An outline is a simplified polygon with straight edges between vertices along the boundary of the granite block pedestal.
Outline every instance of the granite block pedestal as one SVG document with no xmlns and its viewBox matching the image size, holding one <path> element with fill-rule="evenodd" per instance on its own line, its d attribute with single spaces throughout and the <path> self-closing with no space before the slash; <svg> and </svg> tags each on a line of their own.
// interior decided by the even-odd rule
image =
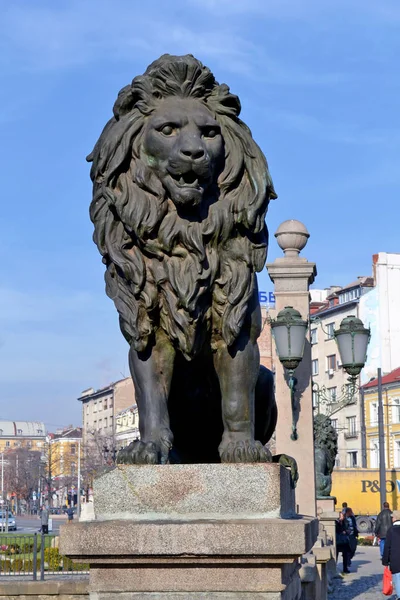
<svg viewBox="0 0 400 600">
<path fill-rule="evenodd" d="M 94 492 L 95 521 L 75 523 L 61 528 L 61 552 L 72 558 L 90 563 L 90 595 L 95 600 L 254 600 L 299 600 L 301 595 L 298 558 L 312 547 L 318 535 L 318 521 L 310 517 L 300 517 L 294 514 L 294 496 L 289 473 L 277 464 L 217 465 L 121 466 L 96 481 Z"/>
</svg>

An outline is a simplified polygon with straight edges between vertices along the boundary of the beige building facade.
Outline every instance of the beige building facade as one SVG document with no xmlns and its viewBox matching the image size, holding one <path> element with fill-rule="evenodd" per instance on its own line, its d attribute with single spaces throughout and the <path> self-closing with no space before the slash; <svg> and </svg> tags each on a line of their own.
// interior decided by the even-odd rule
<svg viewBox="0 0 400 600">
<path fill-rule="evenodd" d="M 349 377 L 342 367 L 336 342 L 334 338 L 334 330 L 338 329 L 342 320 L 351 315 L 359 317 L 359 306 L 360 298 L 373 289 L 374 281 L 371 277 L 359 277 L 358 280 L 342 288 L 338 287 L 330 288 L 326 300 L 311 302 L 311 342 L 313 390 L 313 405 L 316 412 L 329 413 L 333 412 L 331 420 L 338 434 L 338 453 L 335 466 L 353 468 L 362 466 L 361 405 L 358 394 L 354 395 L 354 400 L 341 408 L 340 399 L 345 390 Z M 328 402 L 323 402 L 321 396 L 318 392 L 318 388 L 323 390 Z"/>
<path fill-rule="evenodd" d="M 117 449 L 123 448 L 127 446 L 132 442 L 140 438 L 139 425 L 139 419 L 138 408 L 136 404 L 135 404 L 116 414 L 115 429 L 115 444 Z"/>
<path fill-rule="evenodd" d="M 82 404 L 83 444 L 85 447 L 98 439 L 102 440 L 106 443 L 114 445 L 115 427 L 115 420 L 118 413 L 134 404 L 135 396 L 134 388 L 132 378 L 128 377 L 113 383 L 106 387 L 96 390 L 90 388 L 84 391 L 78 399 Z"/>
</svg>

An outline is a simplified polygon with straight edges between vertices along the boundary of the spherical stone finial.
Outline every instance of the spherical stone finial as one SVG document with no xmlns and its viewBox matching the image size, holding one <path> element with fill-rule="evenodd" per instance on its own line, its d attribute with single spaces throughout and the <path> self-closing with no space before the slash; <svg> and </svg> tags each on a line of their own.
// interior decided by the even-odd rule
<svg viewBox="0 0 400 600">
<path fill-rule="evenodd" d="M 292 219 L 284 221 L 278 228 L 275 234 L 278 244 L 283 251 L 286 257 L 291 257 L 296 258 L 307 243 L 310 234 L 304 224 L 299 221 Z"/>
</svg>

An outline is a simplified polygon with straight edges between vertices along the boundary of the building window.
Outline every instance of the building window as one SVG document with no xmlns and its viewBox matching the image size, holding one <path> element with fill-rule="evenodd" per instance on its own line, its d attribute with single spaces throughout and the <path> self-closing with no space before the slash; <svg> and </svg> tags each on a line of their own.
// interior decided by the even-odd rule
<svg viewBox="0 0 400 600">
<path fill-rule="evenodd" d="M 6 447 L 10 447 L 10 441 L 6 441 L 5 444 Z"/>
<path fill-rule="evenodd" d="M 107 397 L 104 401 L 103 409 L 106 410 L 107 410 L 108 406 L 108 400 Z"/>
<path fill-rule="evenodd" d="M 71 462 L 70 468 L 71 472 L 71 476 L 74 476 L 76 469 L 76 464 L 75 462 Z"/>
<path fill-rule="evenodd" d="M 334 403 L 335 401 L 336 403 L 337 393 L 337 388 L 338 387 L 335 386 L 327 388 L 327 394 L 330 402 Z"/>
<path fill-rule="evenodd" d="M 22 429 L 18 429 L 17 432 L 18 435 L 22 435 Z"/>
<path fill-rule="evenodd" d="M 347 417 L 347 433 L 352 436 L 356 435 L 357 431 L 356 426 L 356 416 L 349 416 L 351 417 Z"/>
<path fill-rule="evenodd" d="M 331 419 L 331 424 L 333 428 L 336 432 L 337 434 L 338 432 L 338 419 Z"/>
<path fill-rule="evenodd" d="M 318 342 L 318 330 L 317 328 L 313 328 L 312 330 L 311 328 L 311 344 L 317 344 Z"/>
<path fill-rule="evenodd" d="M 71 444 L 70 447 L 70 453 L 73 455 L 77 454 L 76 453 L 76 446 L 75 444 Z"/>
<path fill-rule="evenodd" d="M 98 430 L 101 431 L 102 429 L 102 419 L 99 419 L 98 424 Z"/>
<path fill-rule="evenodd" d="M 113 406 L 113 398 L 109 398 L 109 408 L 112 408 Z"/>
<path fill-rule="evenodd" d="M 347 452 L 347 467 L 351 468 L 353 467 L 357 467 L 357 458 L 358 452 L 356 451 L 349 451 L 351 452 Z"/>
<path fill-rule="evenodd" d="M 318 375 L 319 371 L 319 364 L 318 359 L 314 359 L 313 361 L 312 359 L 312 375 Z"/>
<path fill-rule="evenodd" d="M 361 296 L 361 288 L 356 288 L 339 295 L 339 304 L 341 304 L 355 300 Z"/>
<path fill-rule="evenodd" d="M 400 423 L 400 400 L 398 399 L 393 399 L 392 402 L 392 423 L 396 424 Z"/>
<path fill-rule="evenodd" d="M 96 413 L 97 411 L 97 402 L 94 402 L 93 408 L 93 412 Z"/>
<path fill-rule="evenodd" d="M 110 422 L 109 425 L 111 429 L 113 426 L 113 416 L 110 416 L 109 418 L 110 420 Z"/>
<path fill-rule="evenodd" d="M 378 403 L 373 401 L 370 405 L 370 425 L 375 428 L 378 424 Z"/>
<path fill-rule="evenodd" d="M 86 406 L 86 415 L 89 416 L 90 412 L 90 408 L 88 403 Z"/>
<path fill-rule="evenodd" d="M 30 440 L 27 441 L 27 446 L 28 448 L 32 447 L 32 441 Z"/>
<path fill-rule="evenodd" d="M 400 468 L 400 440 L 396 439 L 395 438 L 394 445 L 394 467 L 396 468 Z"/>
<path fill-rule="evenodd" d="M 103 402 L 100 400 L 99 399 L 98 406 L 98 410 L 99 412 L 102 411 L 103 406 Z"/>
<path fill-rule="evenodd" d="M 379 441 L 377 440 L 372 440 L 370 444 L 370 467 L 375 469 L 379 468 Z"/>
<path fill-rule="evenodd" d="M 104 428 L 107 428 L 108 426 L 108 420 L 106 416 L 104 419 Z"/>
<path fill-rule="evenodd" d="M 327 363 L 327 372 L 336 370 L 336 354 L 331 354 L 333 355 L 329 355 L 326 357 Z"/>
<path fill-rule="evenodd" d="M 335 467 L 338 468 L 340 467 L 340 458 L 337 454 L 337 456 L 335 460 Z"/>
<path fill-rule="evenodd" d="M 328 323 L 326 326 L 326 333 L 327 335 L 326 340 L 330 340 L 334 338 L 334 323 Z"/>
<path fill-rule="evenodd" d="M 313 407 L 314 409 L 318 407 L 319 401 L 319 396 L 318 391 L 314 390 L 312 392 L 312 401 Z"/>
</svg>

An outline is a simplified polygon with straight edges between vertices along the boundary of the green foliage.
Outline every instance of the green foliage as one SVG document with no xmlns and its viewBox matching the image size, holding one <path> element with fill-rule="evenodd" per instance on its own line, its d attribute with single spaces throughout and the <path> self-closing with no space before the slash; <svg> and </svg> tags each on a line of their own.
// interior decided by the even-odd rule
<svg viewBox="0 0 400 600">
<path fill-rule="evenodd" d="M 24 562 L 24 571 L 28 573 L 33 571 L 33 559 L 26 559 Z M 40 558 L 37 558 L 36 564 L 37 566 L 37 571 L 40 571 Z"/>
<path fill-rule="evenodd" d="M 1 560 L 0 563 L 0 568 L 2 573 L 10 573 L 11 571 L 11 561 L 9 560 Z"/>
<path fill-rule="evenodd" d="M 372 546 L 374 537 L 372 536 L 359 536 L 358 541 L 358 545 L 361 546 Z"/>
<path fill-rule="evenodd" d="M 61 557 L 58 548 L 45 548 L 44 553 L 44 559 L 48 566 L 48 569 L 54 571 L 58 571 L 60 566 L 60 561 Z"/>
<path fill-rule="evenodd" d="M 10 555 L 10 556 L 14 555 L 21 554 L 22 551 L 20 545 L 16 543 L 9 545 L 5 552 L 6 555 Z"/>
<path fill-rule="evenodd" d="M 12 569 L 14 573 L 20 573 L 22 570 L 23 572 L 24 565 L 24 561 L 21 559 L 23 558 L 17 558 L 12 561 Z"/>
<path fill-rule="evenodd" d="M 62 557 L 62 566 L 64 571 L 88 571 L 89 569 L 89 564 L 85 563 L 74 562 L 72 559 L 66 557 Z"/>
</svg>

